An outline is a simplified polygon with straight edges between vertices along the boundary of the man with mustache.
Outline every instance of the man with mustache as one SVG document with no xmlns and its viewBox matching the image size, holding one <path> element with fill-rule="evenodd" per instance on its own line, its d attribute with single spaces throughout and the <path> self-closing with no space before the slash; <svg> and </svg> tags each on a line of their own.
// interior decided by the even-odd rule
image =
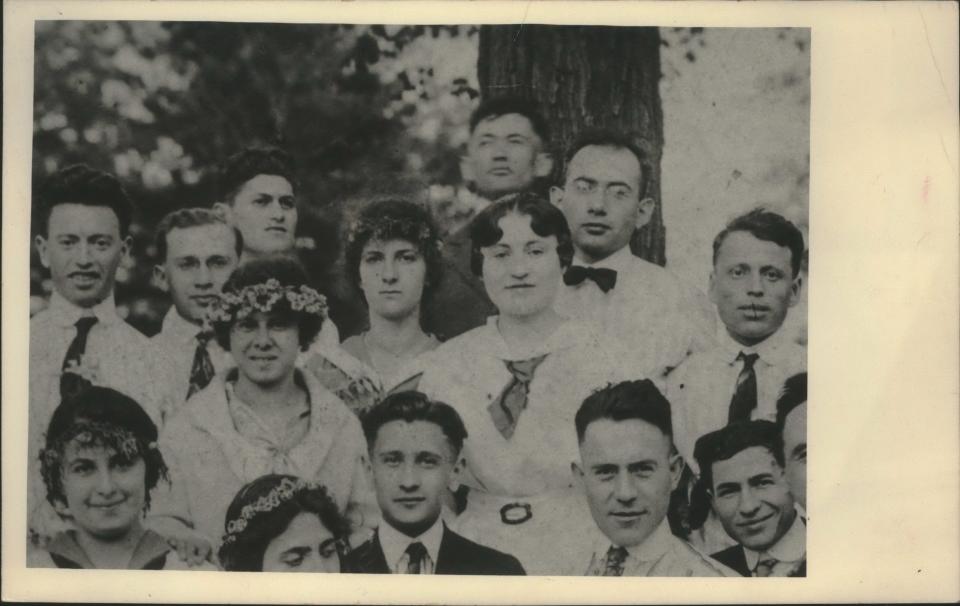
<svg viewBox="0 0 960 606">
<path fill-rule="evenodd" d="M 668 369 L 676 366 L 690 351 L 706 347 L 712 342 L 715 325 L 714 315 L 703 293 L 683 283 L 668 270 L 633 255 L 629 247 L 633 233 L 652 219 L 657 203 L 647 195 L 649 176 L 644 154 L 630 138 L 611 131 L 593 130 L 583 134 L 568 151 L 563 186 L 550 189 L 551 200 L 564 214 L 571 230 L 575 249 L 574 262 L 564 275 L 565 286 L 558 295 L 557 311 L 569 317 L 596 322 L 611 344 L 619 344 L 642 376 L 659 377 Z"/>
<path fill-rule="evenodd" d="M 554 164 L 548 150 L 549 133 L 547 125 L 533 101 L 514 97 L 496 97 L 483 101 L 470 118 L 470 135 L 465 156 L 461 160 L 461 175 L 473 194 L 477 212 L 503 196 L 536 188 L 539 182 L 550 175 Z M 464 227 L 449 234 L 444 240 L 443 279 L 434 294 L 425 314 L 429 329 L 444 341 L 484 324 L 488 317 L 496 314 L 496 309 L 485 292 L 484 286 L 471 270 L 471 247 L 468 227 Z"/>
<path fill-rule="evenodd" d="M 110 387 L 137 400 L 159 425 L 161 412 L 166 406 L 162 377 L 169 376 L 149 355 L 149 339 L 122 320 L 114 301 L 114 287 L 117 271 L 131 244 L 129 230 L 133 206 L 116 177 L 83 165 L 75 165 L 58 171 L 43 184 L 35 201 L 35 246 L 43 266 L 49 270 L 53 289 L 48 308 L 30 319 L 29 468 L 28 524 L 35 536 L 47 536 L 65 528 L 46 501 L 37 456 L 43 446 L 43 433 L 55 408 L 63 401 L 94 385 Z"/>
<path fill-rule="evenodd" d="M 700 438 L 695 446 L 695 457 L 701 470 L 701 481 L 710 497 L 712 507 L 727 533 L 736 541 L 736 545 L 712 554 L 713 558 L 745 576 L 762 577 L 806 576 L 805 520 L 798 514 L 785 474 L 777 426 L 769 421 L 757 420 L 734 423 Z"/>
<path fill-rule="evenodd" d="M 673 406 L 677 447 L 694 474 L 699 472 L 692 452 L 697 438 L 732 422 L 755 419 L 776 420 L 776 399 L 785 380 L 806 368 L 806 350 L 780 330 L 790 308 L 798 302 L 801 285 L 800 267 L 804 252 L 804 239 L 799 229 L 779 214 L 757 208 L 734 219 L 715 238 L 713 246 L 714 267 L 710 279 L 709 294 L 724 325 L 715 347 L 693 354 L 667 377 L 667 397 Z M 711 517 L 692 541 L 707 552 L 729 545 L 730 541 Z"/>
<path fill-rule="evenodd" d="M 224 219 L 209 209 L 185 208 L 170 213 L 161 220 L 156 233 L 156 246 L 159 263 L 154 268 L 155 278 L 170 295 L 173 304 L 164 318 L 161 331 L 150 340 L 158 358 L 168 358 L 174 373 L 169 385 L 172 391 L 169 400 L 178 405 L 209 384 L 215 374 L 228 366 L 229 355 L 217 344 L 209 327 L 203 325 L 205 313 L 221 292 L 223 285 L 239 261 L 243 248 L 243 239 L 238 230 L 228 225 Z M 166 418 L 176 411 L 163 411 Z"/>
<path fill-rule="evenodd" d="M 575 422 L 579 443 L 580 461 L 572 464 L 574 475 L 585 495 L 595 525 L 590 525 L 592 532 L 571 552 L 581 557 L 568 573 L 606 576 L 736 576 L 733 571 L 700 554 L 689 545 L 672 534 L 666 516 L 672 490 L 679 481 L 683 463 L 672 446 L 670 405 L 650 380 L 624 382 L 601 389 L 585 399 L 576 415 Z"/>
</svg>

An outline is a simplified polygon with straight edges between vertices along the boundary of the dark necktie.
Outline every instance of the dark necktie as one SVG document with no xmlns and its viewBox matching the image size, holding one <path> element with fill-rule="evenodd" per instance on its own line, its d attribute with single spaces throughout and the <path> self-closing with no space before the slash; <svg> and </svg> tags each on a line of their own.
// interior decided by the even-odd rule
<svg viewBox="0 0 960 606">
<path fill-rule="evenodd" d="M 624 571 L 624 565 L 627 555 L 627 551 L 625 547 L 619 546 L 611 546 L 607 553 L 606 560 L 606 565 L 602 576 L 622 576 Z"/>
<path fill-rule="evenodd" d="M 740 353 L 737 359 L 743 361 L 743 367 L 737 378 L 736 388 L 730 404 L 728 422 L 750 421 L 752 411 L 757 408 L 757 380 L 754 365 L 760 355 L 754 353 L 748 354 Z"/>
<path fill-rule="evenodd" d="M 407 569 L 406 574 L 421 574 L 424 559 L 427 554 L 427 551 L 424 545 L 420 542 L 415 542 L 408 545 L 405 551 L 408 557 Z"/>
<path fill-rule="evenodd" d="M 190 373 L 187 399 L 207 386 L 215 375 L 215 371 L 208 351 L 207 350 L 207 345 L 213 336 L 213 333 L 208 331 L 202 331 L 196 335 L 197 345 Z"/>
<path fill-rule="evenodd" d="M 605 293 L 610 291 L 615 287 L 617 279 L 617 273 L 614 269 L 588 267 L 572 265 L 565 272 L 563 278 L 565 284 L 572 286 L 580 284 L 586 279 L 594 281 L 599 288 Z"/>
<path fill-rule="evenodd" d="M 85 352 L 87 340 L 90 330 L 97 321 L 97 317 L 82 317 L 75 323 L 77 334 L 69 345 L 63 361 L 60 383 L 60 393 L 62 400 L 76 395 L 81 391 L 91 385 L 90 380 L 78 374 L 65 371 L 71 366 L 78 366 L 82 364 L 82 359 Z"/>
<path fill-rule="evenodd" d="M 495 426 L 505 439 L 509 439 L 513 434 L 520 415 L 527 405 L 529 386 L 537 367 L 546 358 L 546 354 L 541 356 L 527 360 L 517 361 L 507 361 L 506 366 L 513 377 L 498 399 L 491 403 L 488 408 Z"/>
</svg>

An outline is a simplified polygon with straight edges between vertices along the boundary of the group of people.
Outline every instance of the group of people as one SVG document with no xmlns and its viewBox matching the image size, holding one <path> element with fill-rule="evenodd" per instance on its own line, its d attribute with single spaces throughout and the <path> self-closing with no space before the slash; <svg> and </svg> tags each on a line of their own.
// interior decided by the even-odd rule
<svg viewBox="0 0 960 606">
<path fill-rule="evenodd" d="M 631 235 L 651 219 L 657 202 L 648 196 L 647 158 L 629 139 L 607 130 L 587 132 L 568 150 L 562 180 L 552 186 L 547 126 L 530 101 L 502 97 L 483 102 L 472 116 L 463 176 L 486 205 L 464 230 L 442 238 L 424 206 L 402 199 L 373 200 L 346 228 L 345 273 L 368 309 L 366 329 L 342 341 L 324 296 L 311 284 L 293 249 L 298 217 L 297 182 L 291 157 L 276 148 L 249 148 L 221 166 L 218 199 L 209 207 L 174 210 L 156 227 L 156 277 L 173 301 L 158 334 L 149 339 L 121 319 L 112 300 L 116 273 L 130 246 L 131 202 L 114 176 L 80 165 L 62 169 L 39 191 L 35 246 L 54 286 L 49 306 L 30 320 L 28 565 L 67 568 L 205 569 L 360 573 L 649 576 L 805 576 L 806 352 L 780 329 L 800 293 L 804 235 L 784 217 L 760 208 L 733 219 L 713 242 L 713 267 L 706 294 L 630 252 Z"/>
</svg>

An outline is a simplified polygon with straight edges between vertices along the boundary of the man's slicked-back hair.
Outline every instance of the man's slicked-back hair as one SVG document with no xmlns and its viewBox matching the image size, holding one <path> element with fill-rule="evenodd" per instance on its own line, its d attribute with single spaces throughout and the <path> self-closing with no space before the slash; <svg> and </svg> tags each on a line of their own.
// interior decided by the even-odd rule
<svg viewBox="0 0 960 606">
<path fill-rule="evenodd" d="M 440 427 L 454 452 L 454 456 L 458 456 L 467 437 L 467 431 L 460 416 L 453 407 L 443 402 L 432 400 L 422 393 L 415 391 L 404 391 L 391 394 L 367 411 L 362 417 L 362 425 L 369 449 L 373 448 L 378 432 L 382 426 L 390 422 L 399 420 L 409 423 L 420 421 L 433 423 Z"/>
<path fill-rule="evenodd" d="M 802 372 L 789 377 L 785 382 L 776 402 L 776 423 L 782 432 L 786 418 L 796 407 L 807 402 L 807 372 Z"/>
<path fill-rule="evenodd" d="M 700 480 L 708 491 L 713 491 L 712 466 L 715 462 L 727 460 L 750 447 L 762 447 L 769 451 L 780 466 L 784 465 L 783 453 L 779 447 L 779 430 L 774 422 L 763 420 L 753 420 L 732 423 L 720 429 L 701 436 L 695 444 L 694 457 L 700 468 Z"/>
<path fill-rule="evenodd" d="M 541 114 L 535 101 L 526 98 L 515 96 L 501 96 L 489 98 L 483 101 L 472 114 L 470 120 L 470 134 L 474 132 L 478 124 L 483 121 L 495 119 L 508 114 L 518 114 L 528 119 L 534 132 L 540 139 L 544 147 L 548 144 L 550 134 L 548 124 Z"/>
<path fill-rule="evenodd" d="M 482 276 L 483 258 L 482 249 L 496 244 L 504 236 L 498 222 L 511 212 L 531 217 L 531 227 L 534 233 L 541 237 L 555 236 L 557 240 L 557 250 L 562 267 L 567 268 L 572 262 L 574 251 L 571 233 L 563 213 L 555 206 L 534 192 L 523 192 L 504 196 L 480 212 L 470 224 L 471 250 L 471 270 L 477 276 Z"/>
<path fill-rule="evenodd" d="M 641 172 L 638 195 L 640 199 L 646 198 L 649 182 L 650 168 L 647 154 L 640 148 L 630 134 L 608 128 L 590 128 L 580 133 L 565 154 L 564 175 L 565 180 L 570 162 L 576 154 L 586 147 L 596 146 L 628 151 L 636 158 L 640 166 Z"/>
<path fill-rule="evenodd" d="M 249 147 L 227 158 L 220 167 L 217 184 L 217 190 L 218 200 L 231 205 L 235 196 L 245 183 L 257 176 L 262 174 L 282 177 L 288 181 L 296 193 L 298 187 L 295 162 L 292 156 L 284 150 L 277 147 L 269 146 L 265 147 Z"/>
<path fill-rule="evenodd" d="M 575 424 L 578 440 L 582 444 L 588 425 L 592 422 L 603 419 L 618 421 L 636 419 L 644 421 L 658 428 L 665 435 L 672 439 L 672 421 L 670 404 L 649 378 L 641 380 L 627 381 L 607 386 L 594 392 L 584 400 L 575 417 Z"/>
<path fill-rule="evenodd" d="M 238 258 L 242 255 L 243 243 L 241 232 L 232 226 L 221 216 L 210 209 L 202 208 L 184 208 L 168 213 L 158 224 L 155 235 L 155 244 L 157 252 L 157 257 L 160 263 L 165 262 L 169 251 L 167 239 L 168 234 L 174 229 L 180 229 L 210 225 L 223 225 L 227 227 L 233 232 L 235 240 L 235 247 Z"/>
<path fill-rule="evenodd" d="M 799 275 L 805 247 L 803 234 L 793 223 L 781 215 L 763 208 L 756 208 L 731 220 L 723 230 L 715 237 L 713 244 L 713 262 L 715 266 L 722 244 L 731 233 L 741 231 L 750 233 L 759 240 L 772 242 L 781 247 L 789 248 L 791 255 L 791 267 L 794 279 Z"/>
<path fill-rule="evenodd" d="M 128 236 L 133 213 L 133 204 L 117 178 L 108 173 L 94 169 L 84 164 L 77 164 L 65 168 L 50 176 L 40 187 L 36 232 L 44 236 L 48 235 L 50 217 L 54 207 L 63 204 L 77 204 L 95 207 L 100 206 L 110 208 L 118 218 L 120 237 Z"/>
</svg>

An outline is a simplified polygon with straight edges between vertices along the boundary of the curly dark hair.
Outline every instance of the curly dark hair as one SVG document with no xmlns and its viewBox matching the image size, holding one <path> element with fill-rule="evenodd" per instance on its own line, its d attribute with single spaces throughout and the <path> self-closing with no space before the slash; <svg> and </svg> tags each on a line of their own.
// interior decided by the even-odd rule
<svg viewBox="0 0 960 606">
<path fill-rule="evenodd" d="M 407 200 L 394 198 L 388 198 L 372 202 L 363 209 L 356 221 L 352 223 L 346 237 L 345 256 L 346 270 L 350 283 L 356 287 L 362 297 L 359 268 L 364 247 L 372 240 L 402 240 L 414 244 L 426 263 L 426 274 L 423 298 L 428 299 L 436 289 L 440 282 L 442 274 L 442 264 L 441 241 L 438 230 L 427 210 L 421 206 Z"/>
<path fill-rule="evenodd" d="M 287 286 L 297 287 L 309 284 L 307 275 L 302 265 L 296 260 L 283 256 L 275 256 L 248 262 L 235 269 L 223 286 L 223 293 L 239 293 L 246 287 L 265 283 L 274 278 L 282 287 Z M 284 298 L 275 304 L 272 311 L 295 321 L 298 327 L 299 341 L 301 349 L 306 350 L 318 335 L 324 318 L 315 314 L 293 310 Z M 213 320 L 212 325 L 217 341 L 226 351 L 230 351 L 230 332 L 236 321 Z"/>
<path fill-rule="evenodd" d="M 295 162 L 292 156 L 281 148 L 271 146 L 249 147 L 231 156 L 224 161 L 220 168 L 217 181 L 217 194 L 220 201 L 231 205 L 234 197 L 244 184 L 260 174 L 273 175 L 282 177 L 288 181 L 296 193 L 298 187 Z"/>
<path fill-rule="evenodd" d="M 715 238 L 713 244 L 713 261 L 715 265 L 721 246 L 730 233 L 741 231 L 750 233 L 759 240 L 772 242 L 781 247 L 788 248 L 791 253 L 791 267 L 794 279 L 799 275 L 802 264 L 805 248 L 803 233 L 790 221 L 781 215 L 763 208 L 757 208 L 734 218 Z"/>
<path fill-rule="evenodd" d="M 133 213 L 133 204 L 117 178 L 108 173 L 94 169 L 83 163 L 64 168 L 48 178 L 39 188 L 38 199 L 34 206 L 37 210 L 35 232 L 46 236 L 49 228 L 49 220 L 54 207 L 63 204 L 79 204 L 87 206 L 100 206 L 110 208 L 118 217 L 120 237 L 128 236 Z"/>
<path fill-rule="evenodd" d="M 258 572 L 263 570 L 263 556 L 271 541 L 283 533 L 297 515 L 305 512 L 316 514 L 325 528 L 334 535 L 342 554 L 350 529 L 349 522 L 340 512 L 324 487 L 313 485 L 296 490 L 293 497 L 285 500 L 281 499 L 276 506 L 267 511 L 259 511 L 247 519 L 247 523 L 241 531 L 229 532 L 228 527 L 232 521 L 241 519 L 243 508 L 266 497 L 284 482 L 298 482 L 297 477 L 289 475 L 271 474 L 260 477 L 241 488 L 228 507 L 224 523 L 225 535 L 218 552 L 219 562 L 226 571 Z"/>
<path fill-rule="evenodd" d="M 408 423 L 423 421 L 433 423 L 440 427 L 454 452 L 454 456 L 458 456 L 462 449 L 464 441 L 467 437 L 467 431 L 460 416 L 453 407 L 443 402 L 432 400 L 422 393 L 415 391 L 402 391 L 389 395 L 365 413 L 362 417 L 362 425 L 369 449 L 373 449 L 380 427 L 392 421 L 401 420 Z"/>
<path fill-rule="evenodd" d="M 45 446 L 40 454 L 41 472 L 47 491 L 46 498 L 54 507 L 67 504 L 63 484 L 63 466 L 66 447 L 76 439 L 85 447 L 101 447 L 113 450 L 122 457 L 131 461 L 142 458 L 146 466 L 145 487 L 145 509 L 149 508 L 151 492 L 161 479 L 168 480 L 167 467 L 157 446 L 158 432 L 157 426 L 137 401 L 126 395 L 106 387 L 92 386 L 61 403 L 54 412 L 47 429 Z"/>
</svg>

